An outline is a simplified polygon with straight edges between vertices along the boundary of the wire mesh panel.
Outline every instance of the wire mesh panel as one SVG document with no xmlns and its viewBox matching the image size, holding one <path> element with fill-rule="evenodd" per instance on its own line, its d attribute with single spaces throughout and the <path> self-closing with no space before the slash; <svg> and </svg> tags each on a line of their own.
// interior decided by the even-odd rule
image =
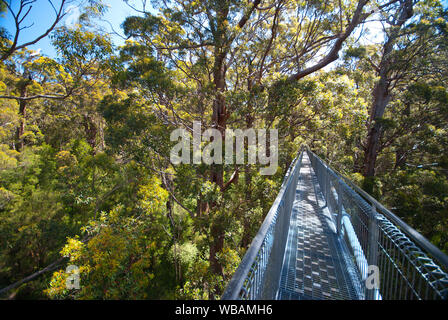
<svg viewBox="0 0 448 320">
<path fill-rule="evenodd" d="M 448 257 L 417 232 L 393 214 L 369 195 L 331 168 L 314 153 L 307 150 L 310 159 L 326 201 L 326 205 L 337 222 L 338 232 L 350 249 L 350 253 L 363 280 L 362 285 L 367 299 L 448 299 Z M 371 283 L 370 270 L 379 270 L 379 283 Z"/>
</svg>

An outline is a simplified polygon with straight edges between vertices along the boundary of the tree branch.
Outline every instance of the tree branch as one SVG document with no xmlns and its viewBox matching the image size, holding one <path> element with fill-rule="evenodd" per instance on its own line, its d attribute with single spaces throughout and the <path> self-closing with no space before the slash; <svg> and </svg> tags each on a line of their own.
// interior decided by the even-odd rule
<svg viewBox="0 0 448 320">
<path fill-rule="evenodd" d="M 252 13 L 257 7 L 260 4 L 261 0 L 255 0 L 252 5 L 250 9 L 243 15 L 238 24 L 238 26 L 240 29 L 243 28 L 243 27 L 249 19 L 252 14 Z"/>
<path fill-rule="evenodd" d="M 0 95 L 0 99 L 12 99 L 20 101 L 27 101 L 40 98 L 53 99 L 60 99 L 62 100 L 68 97 L 70 94 L 59 95 L 41 94 L 37 94 L 39 95 L 28 96 L 22 97 L 18 96 Z"/>
<path fill-rule="evenodd" d="M 293 82 L 298 80 L 310 74 L 323 68 L 329 64 L 333 62 L 339 58 L 338 54 L 341 49 L 344 42 L 350 35 L 357 26 L 366 18 L 372 13 L 362 14 L 363 8 L 367 4 L 369 0 L 360 0 L 358 4 L 350 23 L 342 34 L 339 34 L 333 46 L 326 56 L 322 58 L 319 62 L 314 65 L 310 67 L 300 71 L 293 75 L 288 78 L 288 82 Z"/>
<path fill-rule="evenodd" d="M 38 36 L 33 40 L 22 44 L 18 46 L 18 40 L 19 34 L 22 29 L 28 27 L 20 27 L 20 25 L 31 10 L 32 6 L 29 7 L 23 17 L 20 17 L 20 15 L 27 5 L 28 6 L 33 2 L 21 2 L 19 11 L 16 15 L 6 0 L 0 0 L 0 1 L 4 3 L 10 12 L 14 19 L 15 23 L 16 30 L 15 34 L 14 39 L 10 48 L 0 56 L 0 61 L 3 61 L 9 58 L 15 51 L 19 50 L 36 43 L 47 36 L 56 26 L 62 19 L 66 14 L 64 11 L 64 6 L 67 0 L 62 0 L 59 8 L 57 12 L 56 11 L 56 16 L 52 24 L 45 32 Z M 50 4 L 54 7 L 50 0 Z"/>
<path fill-rule="evenodd" d="M 61 257 L 46 267 L 22 279 L 0 290 L 0 296 L 22 285 L 33 280 L 43 274 L 50 271 L 57 269 L 66 258 L 67 257 Z"/>
</svg>

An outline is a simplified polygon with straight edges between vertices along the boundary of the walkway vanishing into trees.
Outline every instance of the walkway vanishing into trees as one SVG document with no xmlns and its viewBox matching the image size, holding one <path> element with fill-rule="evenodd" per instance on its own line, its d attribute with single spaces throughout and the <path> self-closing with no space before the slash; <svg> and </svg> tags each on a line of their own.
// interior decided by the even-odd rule
<svg viewBox="0 0 448 320">
<path fill-rule="evenodd" d="M 223 294 L 222 299 L 293 299 L 297 300 L 318 299 L 448 299 L 448 257 L 430 242 L 357 186 L 333 169 L 307 148 L 303 148 L 288 170 L 279 193 L 260 229 Z"/>
</svg>

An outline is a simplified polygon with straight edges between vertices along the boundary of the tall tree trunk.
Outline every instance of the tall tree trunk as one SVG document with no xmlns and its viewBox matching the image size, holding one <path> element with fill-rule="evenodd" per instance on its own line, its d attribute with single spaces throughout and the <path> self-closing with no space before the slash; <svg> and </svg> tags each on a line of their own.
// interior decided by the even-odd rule
<svg viewBox="0 0 448 320">
<path fill-rule="evenodd" d="M 19 100 L 19 110 L 20 122 L 18 128 L 17 126 L 16 134 L 16 138 L 17 142 L 16 146 L 16 150 L 19 151 L 23 150 L 24 146 L 24 142 L 22 138 L 23 135 L 25 131 L 25 127 L 27 112 L 27 107 L 28 101 L 26 100 Z M 20 83 L 19 92 L 20 97 L 26 97 L 28 84 L 31 84 L 31 80 L 27 78 L 21 85 Z"/>
<path fill-rule="evenodd" d="M 365 148 L 365 152 L 363 168 L 363 174 L 365 178 L 365 186 L 368 192 L 372 192 L 372 179 L 375 175 L 375 167 L 380 145 L 380 140 L 383 128 L 380 120 L 384 114 L 391 97 L 390 89 L 392 81 L 390 78 L 390 74 L 394 66 L 394 60 L 393 55 L 394 46 L 399 38 L 401 29 L 405 22 L 413 16 L 413 0 L 402 0 L 396 15 L 396 20 L 392 22 L 392 26 L 388 32 L 388 36 L 383 48 L 383 54 L 378 70 L 379 79 L 373 91 L 373 101 L 368 126 L 368 134 Z"/>
<path fill-rule="evenodd" d="M 19 151 L 23 150 L 24 146 L 24 142 L 22 138 L 23 135 L 25 130 L 25 122 L 27 110 L 26 107 L 28 102 L 23 100 L 19 102 L 19 108 L 20 122 L 18 128 L 17 126 L 16 134 L 16 138 L 17 142 L 16 146 L 16 150 Z"/>
<path fill-rule="evenodd" d="M 94 119 L 93 119 L 86 114 L 84 116 L 84 126 L 86 137 L 87 143 L 91 146 L 92 150 L 92 154 L 95 155 L 96 153 L 96 141 L 98 129 Z"/>
<path fill-rule="evenodd" d="M 253 79 L 248 78 L 248 82 L 247 87 L 250 94 L 247 106 L 247 110 L 245 120 L 247 129 L 252 128 L 254 122 L 253 109 L 254 100 L 253 85 Z M 250 245 L 252 236 L 251 231 L 251 221 L 247 215 L 243 217 L 243 233 L 241 243 L 241 247 L 244 248 L 248 247 Z M 250 202 L 252 191 L 252 178 L 251 165 L 246 163 L 245 168 L 245 198 L 247 203 L 251 203 Z M 247 140 L 244 144 L 245 150 L 247 153 L 249 145 Z M 252 66 L 250 63 L 248 73 L 251 74 L 252 72 Z"/>
<path fill-rule="evenodd" d="M 224 95 L 225 89 L 225 85 L 226 69 L 225 62 L 229 47 L 227 43 L 227 27 L 228 23 L 227 18 L 229 10 L 229 5 L 226 1 L 218 4 L 216 21 L 214 58 L 213 75 L 213 81 L 216 92 L 213 104 L 212 123 L 212 127 L 220 131 L 223 145 L 225 141 L 225 133 L 228 115 L 226 107 L 226 103 Z M 211 232 L 212 242 L 210 248 L 210 254 L 209 258 L 211 269 L 214 274 L 223 275 L 222 267 L 217 258 L 216 254 L 222 251 L 224 243 L 224 229 L 216 223 L 218 221 L 212 221 Z M 211 165 L 210 177 L 211 181 L 216 183 L 222 191 L 224 185 L 223 176 L 223 166 L 218 164 Z M 215 211 L 216 203 L 210 203 L 211 214 Z"/>
<path fill-rule="evenodd" d="M 386 107 L 390 99 L 390 90 L 389 92 L 390 82 L 387 78 L 387 74 L 389 69 L 389 61 L 386 60 L 380 64 L 380 79 L 375 87 L 373 94 L 373 102 L 369 122 L 369 126 L 370 128 L 368 133 L 365 153 L 363 171 L 364 177 L 373 177 L 375 174 L 375 165 L 378 154 L 380 138 L 382 133 L 382 125 L 379 120 L 383 117 Z"/>
</svg>

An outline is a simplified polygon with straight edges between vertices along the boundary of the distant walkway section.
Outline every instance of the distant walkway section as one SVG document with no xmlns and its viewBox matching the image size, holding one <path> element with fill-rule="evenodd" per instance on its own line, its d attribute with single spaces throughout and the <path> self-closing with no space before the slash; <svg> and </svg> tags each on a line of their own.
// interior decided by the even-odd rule
<svg viewBox="0 0 448 320">
<path fill-rule="evenodd" d="M 355 289 L 359 285 L 356 278 L 352 278 L 351 274 L 355 273 L 355 267 L 347 257 L 346 249 L 337 237 L 334 223 L 323 201 L 319 203 L 318 198 L 323 199 L 315 174 L 311 166 L 308 156 L 304 154 L 296 192 L 296 198 L 293 206 L 290 226 L 281 277 L 281 281 L 277 299 L 284 300 L 318 300 L 329 299 L 333 300 L 350 299 L 360 299 Z"/>
</svg>

